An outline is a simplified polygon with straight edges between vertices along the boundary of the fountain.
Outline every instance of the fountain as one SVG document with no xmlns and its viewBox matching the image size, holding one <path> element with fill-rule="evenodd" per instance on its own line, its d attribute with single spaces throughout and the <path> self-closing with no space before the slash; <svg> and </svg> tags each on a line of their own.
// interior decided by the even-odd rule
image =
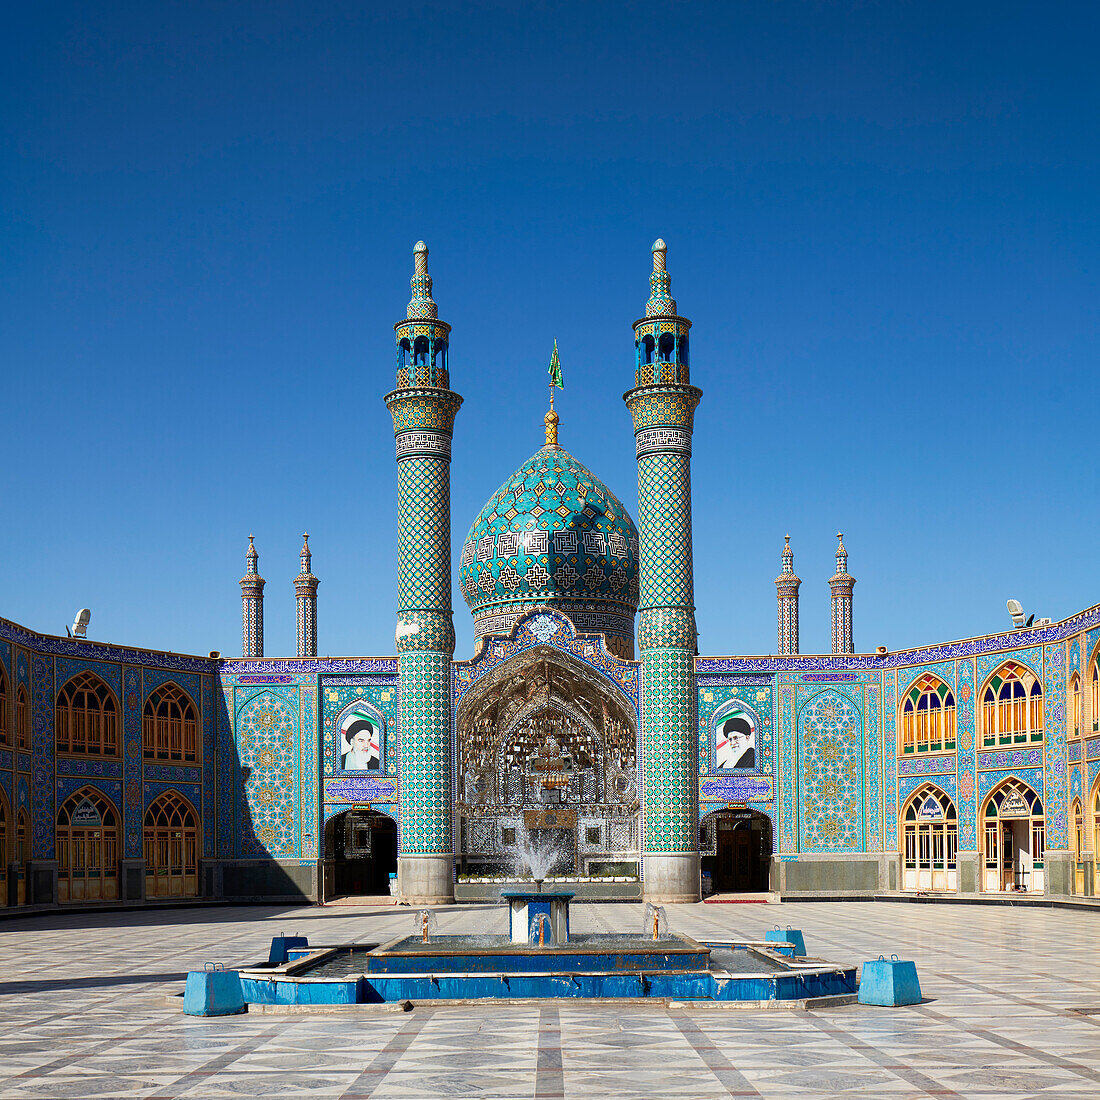
<svg viewBox="0 0 1100 1100">
<path fill-rule="evenodd" d="M 240 972 L 244 1000 L 255 1003 L 314 1004 L 562 997 L 738 1001 L 798 1000 L 837 995 L 851 998 L 857 987 L 855 969 L 794 955 L 791 942 L 700 942 L 670 929 L 665 908 L 646 904 L 641 933 L 579 933 L 569 930 L 570 892 L 543 888 L 547 878 L 564 854 L 559 845 L 540 843 L 525 833 L 514 851 L 516 876 L 534 883 L 500 891 L 509 908 L 508 934 L 438 934 L 434 912 L 424 908 L 415 914 L 412 933 L 376 947 L 341 946 L 287 951 L 289 961 Z"/>
</svg>

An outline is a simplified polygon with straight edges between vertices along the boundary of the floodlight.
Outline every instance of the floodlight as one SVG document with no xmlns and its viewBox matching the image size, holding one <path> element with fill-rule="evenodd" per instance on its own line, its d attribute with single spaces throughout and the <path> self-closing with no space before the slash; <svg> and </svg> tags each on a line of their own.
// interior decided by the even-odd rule
<svg viewBox="0 0 1100 1100">
<path fill-rule="evenodd" d="M 79 610 L 76 614 L 71 630 L 71 636 L 77 638 L 86 638 L 87 628 L 90 621 L 91 615 L 91 610 L 87 608 Z"/>
<path fill-rule="evenodd" d="M 1025 616 L 1022 606 L 1018 600 L 1010 599 L 1007 602 L 1007 608 L 1012 620 L 1015 629 L 1019 629 L 1023 627 L 1025 622 Z"/>
</svg>

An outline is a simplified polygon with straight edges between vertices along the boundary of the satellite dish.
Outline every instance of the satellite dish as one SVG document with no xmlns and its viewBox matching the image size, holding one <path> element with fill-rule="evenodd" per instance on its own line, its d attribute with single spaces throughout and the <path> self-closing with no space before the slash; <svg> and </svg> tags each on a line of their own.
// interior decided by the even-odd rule
<svg viewBox="0 0 1100 1100">
<path fill-rule="evenodd" d="M 1014 628 L 1018 629 L 1024 626 L 1025 620 L 1025 615 L 1021 604 L 1018 600 L 1010 599 L 1007 602 L 1007 608 L 1012 620 Z"/>
<path fill-rule="evenodd" d="M 90 609 L 85 608 L 77 611 L 71 631 L 71 636 L 78 638 L 86 638 L 87 628 L 92 614 Z"/>
</svg>

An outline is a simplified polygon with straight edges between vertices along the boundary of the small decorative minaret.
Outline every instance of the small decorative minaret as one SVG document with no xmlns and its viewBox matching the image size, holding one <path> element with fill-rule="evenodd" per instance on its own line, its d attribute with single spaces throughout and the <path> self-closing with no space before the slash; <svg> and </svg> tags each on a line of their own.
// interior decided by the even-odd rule
<svg viewBox="0 0 1100 1100">
<path fill-rule="evenodd" d="M 242 600 L 242 656 L 247 657 L 260 657 L 264 656 L 263 593 L 265 581 L 258 573 L 258 554 L 254 545 L 254 536 L 250 533 L 246 561 L 246 572 L 240 581 Z"/>
<path fill-rule="evenodd" d="M 394 423 L 398 477 L 398 601 L 396 634 L 401 694 L 401 742 L 399 790 L 400 816 L 398 886 L 402 900 L 415 904 L 446 903 L 454 900 L 451 755 L 451 665 L 455 644 L 452 616 L 449 472 L 453 423 L 463 398 L 450 390 L 447 360 L 450 326 L 438 320 L 427 263 L 428 247 L 421 240 L 414 247 L 415 270 L 406 319 L 394 324 L 398 352 L 396 389 L 384 398 Z"/>
<path fill-rule="evenodd" d="M 652 246 L 653 268 L 645 317 L 634 324 L 636 348 L 636 387 L 623 396 L 633 418 L 639 485 L 639 616 L 638 639 L 641 670 L 642 850 L 645 898 L 665 902 L 693 902 L 701 897 L 698 845 L 698 741 L 694 663 L 697 647 L 693 578 L 690 456 L 694 413 L 702 392 L 689 384 L 688 332 L 692 323 L 677 314 L 677 304 L 671 295 L 664 240 L 658 239 Z"/>
<path fill-rule="evenodd" d="M 801 581 L 794 572 L 794 557 L 790 545 L 790 535 L 786 534 L 782 561 L 782 572 L 776 579 L 778 614 L 778 647 L 777 651 L 779 655 L 794 655 L 799 653 L 799 588 Z"/>
<path fill-rule="evenodd" d="M 844 546 L 842 533 L 837 532 L 838 546 L 836 553 L 836 572 L 830 579 L 832 615 L 832 653 L 837 654 L 854 654 L 852 618 L 853 591 L 855 580 L 847 571 L 847 552 Z"/>
<path fill-rule="evenodd" d="M 315 657 L 317 652 L 316 596 L 319 580 L 311 571 L 311 554 L 308 544 L 308 533 L 304 533 L 300 559 L 301 569 L 294 581 L 297 607 L 297 651 L 299 657 Z"/>
</svg>

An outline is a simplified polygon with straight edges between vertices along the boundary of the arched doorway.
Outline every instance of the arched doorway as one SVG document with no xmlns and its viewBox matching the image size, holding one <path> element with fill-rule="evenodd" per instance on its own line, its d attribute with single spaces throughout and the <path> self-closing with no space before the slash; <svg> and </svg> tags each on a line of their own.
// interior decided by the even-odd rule
<svg viewBox="0 0 1100 1100">
<path fill-rule="evenodd" d="M 635 711 L 632 704 L 616 685 L 587 664 L 552 646 L 535 646 L 503 663 L 470 688 L 460 703 L 457 716 L 456 766 L 459 873 L 474 876 L 525 873 L 524 834 L 538 849 L 556 853 L 547 875 L 633 878 L 638 875 L 638 794 Z"/>
<path fill-rule="evenodd" d="M 60 902 L 114 900 L 118 899 L 118 814 L 111 802 L 94 787 L 84 787 L 66 800 L 58 811 L 56 837 L 58 861 L 58 896 Z"/>
<path fill-rule="evenodd" d="M 6 800 L 2 792 L 0 792 L 0 906 L 6 906 L 8 902 L 8 883 L 7 874 L 9 858 L 9 825 Z"/>
<path fill-rule="evenodd" d="M 711 893 L 764 892 L 768 890 L 772 850 L 772 826 L 770 818 L 765 814 L 747 809 L 727 809 L 708 814 L 700 826 L 701 874 L 709 877 Z"/>
<path fill-rule="evenodd" d="M 949 796 L 934 784 L 928 783 L 917 789 L 906 802 L 902 814 L 903 826 L 901 840 L 902 864 L 902 889 L 922 891 L 957 891 L 957 813 L 955 805 Z"/>
<path fill-rule="evenodd" d="M 146 811 L 144 821 L 144 846 L 146 885 L 146 897 L 198 897 L 198 835 L 197 816 L 192 805 L 175 791 L 166 791 L 151 804 Z"/>
<path fill-rule="evenodd" d="M 397 828 L 394 819 L 383 813 L 367 809 L 350 809 L 334 816 L 325 824 L 325 859 L 331 861 L 332 875 L 327 893 L 329 897 L 389 895 L 390 874 L 397 871 Z"/>
<path fill-rule="evenodd" d="M 1034 893 L 1044 893 L 1045 818 L 1042 801 L 1031 787 L 1015 777 L 1009 777 L 992 791 L 984 806 L 982 817 L 984 823 L 983 868 L 983 890 L 990 892 L 1024 891 Z"/>
</svg>

